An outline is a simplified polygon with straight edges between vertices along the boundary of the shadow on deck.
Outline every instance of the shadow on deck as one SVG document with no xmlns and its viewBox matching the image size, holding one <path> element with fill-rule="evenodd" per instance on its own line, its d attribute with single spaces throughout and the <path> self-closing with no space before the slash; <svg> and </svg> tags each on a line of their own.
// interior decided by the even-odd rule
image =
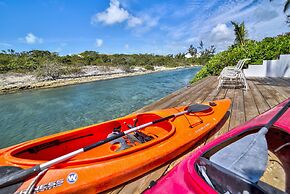
<svg viewBox="0 0 290 194">
<path fill-rule="evenodd" d="M 176 165 L 179 161 L 199 147 L 204 145 L 208 142 L 227 132 L 231 129 L 251 119 L 273 107 L 290 97 L 290 79 L 278 78 L 251 78 L 247 79 L 249 86 L 249 90 L 245 91 L 240 89 L 226 89 L 216 90 L 217 84 L 217 77 L 212 76 L 203 79 L 188 87 L 179 90 L 137 111 L 137 112 L 141 112 L 178 106 L 182 105 L 186 105 L 219 99 L 229 98 L 232 100 L 232 104 L 228 117 L 220 127 L 210 133 L 197 144 L 185 153 L 178 157 L 174 160 L 170 161 L 162 166 L 153 170 L 146 174 L 133 180 L 108 191 L 105 193 L 118 194 L 140 193 L 148 187 L 151 181 L 155 181 L 165 174 Z"/>
</svg>

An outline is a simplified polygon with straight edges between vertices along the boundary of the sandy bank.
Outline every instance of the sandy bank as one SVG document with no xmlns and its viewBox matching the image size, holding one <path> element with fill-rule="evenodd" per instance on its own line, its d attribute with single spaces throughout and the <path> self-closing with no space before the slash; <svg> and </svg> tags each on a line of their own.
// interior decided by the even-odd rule
<svg viewBox="0 0 290 194">
<path fill-rule="evenodd" d="M 176 67 L 172 68 L 162 67 L 155 67 L 155 71 L 151 71 L 138 67 L 133 70 L 133 72 L 129 73 L 117 68 L 112 69 L 104 71 L 95 67 L 86 67 L 82 74 L 74 75 L 70 75 L 54 80 L 41 79 L 32 74 L 29 75 L 16 73 L 0 74 L 0 94 L 10 93 L 22 90 L 34 89 L 39 88 L 46 88 L 59 87 L 63 86 L 83 83 L 101 80 L 115 79 L 118 78 L 133 76 L 141 75 L 155 72 L 171 70 L 182 68 L 186 67 Z"/>
</svg>

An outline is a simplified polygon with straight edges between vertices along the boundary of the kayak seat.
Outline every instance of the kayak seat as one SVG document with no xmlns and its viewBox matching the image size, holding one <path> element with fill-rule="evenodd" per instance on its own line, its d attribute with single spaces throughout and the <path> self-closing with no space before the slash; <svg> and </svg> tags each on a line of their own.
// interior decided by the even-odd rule
<svg viewBox="0 0 290 194">
<path fill-rule="evenodd" d="M 134 132 L 134 134 L 128 134 L 123 137 L 121 137 L 110 142 L 111 145 L 110 148 L 113 151 L 118 152 L 129 148 L 140 144 L 145 143 L 154 139 L 152 136 L 149 136 L 141 132 Z M 113 132 L 107 136 L 108 138 L 113 136 L 118 135 L 118 132 Z"/>
<path fill-rule="evenodd" d="M 236 174 L 222 167 L 207 159 L 203 157 L 200 157 L 197 161 L 195 165 L 196 170 L 203 179 L 211 186 L 217 191 L 220 193 L 245 193 L 258 194 L 262 194 L 266 193 L 263 189 L 256 184 L 250 182 Z"/>
</svg>

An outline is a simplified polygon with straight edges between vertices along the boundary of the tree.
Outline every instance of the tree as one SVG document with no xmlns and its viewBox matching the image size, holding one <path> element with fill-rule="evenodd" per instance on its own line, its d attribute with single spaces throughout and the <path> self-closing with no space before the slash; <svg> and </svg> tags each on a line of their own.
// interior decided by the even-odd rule
<svg viewBox="0 0 290 194">
<path fill-rule="evenodd" d="M 198 48 L 198 49 L 203 50 L 204 49 L 204 45 L 203 41 L 200 41 Z"/>
<path fill-rule="evenodd" d="M 289 9 L 290 5 L 290 0 L 286 0 L 284 7 L 284 10 L 283 11 L 285 12 Z"/>
<path fill-rule="evenodd" d="M 232 25 L 234 26 L 235 38 L 235 44 L 238 44 L 244 46 L 246 42 L 247 32 L 246 28 L 245 30 L 245 26 L 244 22 L 240 23 L 240 24 L 237 22 L 231 21 Z"/>
<path fill-rule="evenodd" d="M 185 54 L 183 53 L 177 53 L 175 56 L 176 59 L 184 59 L 185 58 Z"/>
<path fill-rule="evenodd" d="M 285 4 L 284 5 L 283 11 L 284 13 L 289 9 L 290 5 L 290 0 L 286 0 Z M 270 0 L 270 2 L 272 1 L 274 0 Z"/>
<path fill-rule="evenodd" d="M 7 49 L 7 53 L 12 55 L 15 54 L 15 50 L 11 49 Z"/>
<path fill-rule="evenodd" d="M 286 13 L 286 12 L 290 7 L 290 0 L 286 0 L 285 4 L 284 5 L 283 12 Z M 290 15 L 285 15 L 287 16 L 287 20 L 286 23 L 290 24 Z M 271 1 L 273 0 L 269 0 Z"/>
<path fill-rule="evenodd" d="M 285 12 L 289 9 L 290 5 L 290 0 L 287 0 L 285 3 L 284 7 L 284 11 L 283 9 L 284 13 L 287 13 Z M 287 15 L 287 19 L 286 23 L 290 24 L 290 15 Z M 290 25 L 289 24 L 289 26 L 290 26 Z"/>
<path fill-rule="evenodd" d="M 54 61 L 46 61 L 42 66 L 42 67 L 38 73 L 39 78 L 40 77 L 43 77 L 50 80 L 55 80 L 59 78 L 64 73 L 62 67 L 61 69 L 61 64 L 58 63 Z"/>
<path fill-rule="evenodd" d="M 189 49 L 188 47 L 188 52 L 192 57 L 196 56 L 197 52 L 197 49 L 192 45 L 190 45 Z"/>
</svg>

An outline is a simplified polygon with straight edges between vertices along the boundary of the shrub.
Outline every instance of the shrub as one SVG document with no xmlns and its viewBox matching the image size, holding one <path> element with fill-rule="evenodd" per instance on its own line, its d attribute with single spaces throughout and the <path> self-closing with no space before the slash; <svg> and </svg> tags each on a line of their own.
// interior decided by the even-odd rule
<svg viewBox="0 0 290 194">
<path fill-rule="evenodd" d="M 59 78 L 63 74 L 65 74 L 64 68 L 62 68 L 60 64 L 56 62 L 48 62 L 48 61 L 44 63 L 42 67 L 38 70 L 37 75 L 39 77 L 43 77 L 49 79 L 55 80 Z"/>
<path fill-rule="evenodd" d="M 146 65 L 144 68 L 147 70 L 154 71 L 154 69 L 155 71 L 154 66 L 150 65 Z"/>
<path fill-rule="evenodd" d="M 127 73 L 132 73 L 134 71 L 132 66 L 126 65 L 121 65 L 120 67 L 122 71 L 126 72 Z"/>
<path fill-rule="evenodd" d="M 290 38 L 289 33 L 285 35 L 280 35 L 276 37 L 266 38 L 259 42 L 251 40 L 246 42 L 244 46 L 239 45 L 235 45 L 231 46 L 228 50 L 221 52 L 212 57 L 207 63 L 197 74 L 191 81 L 192 83 L 205 77 L 211 75 L 219 75 L 222 69 L 226 66 L 234 66 L 240 60 L 246 58 L 252 58 L 247 64 L 262 64 L 263 60 L 271 60 L 276 59 L 282 54 L 290 54 Z"/>
</svg>

